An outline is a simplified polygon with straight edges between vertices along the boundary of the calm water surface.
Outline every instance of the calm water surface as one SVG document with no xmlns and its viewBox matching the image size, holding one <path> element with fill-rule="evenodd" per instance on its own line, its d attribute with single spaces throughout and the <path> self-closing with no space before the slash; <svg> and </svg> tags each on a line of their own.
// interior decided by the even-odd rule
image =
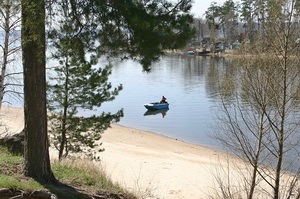
<svg viewBox="0 0 300 199">
<path fill-rule="evenodd" d="M 114 101 L 105 103 L 99 108 L 91 112 L 87 111 L 80 114 L 86 115 L 100 113 L 103 111 L 113 113 L 122 108 L 124 109 L 124 116 L 118 124 L 152 132 L 188 142 L 218 148 L 221 146 L 211 137 L 214 132 L 215 121 L 217 113 L 217 105 L 216 101 L 219 93 L 218 88 L 218 76 L 225 76 L 229 66 L 228 65 L 228 59 L 217 57 L 184 56 L 182 55 L 170 55 L 162 58 L 160 61 L 153 64 L 151 72 L 147 73 L 142 70 L 142 66 L 138 63 L 133 61 L 125 61 L 121 62 L 117 60 L 110 61 L 113 66 L 111 75 L 109 81 L 115 86 L 119 84 L 123 84 L 123 89 Z M 160 101 L 163 94 L 170 104 L 169 110 L 163 114 L 160 112 L 154 112 L 148 113 L 143 104 L 151 102 Z M 23 107 L 23 101 L 6 95 L 6 100 L 12 102 L 12 106 Z M 101 61 L 100 65 L 108 64 L 107 60 Z"/>
<path fill-rule="evenodd" d="M 218 82 L 215 76 L 224 70 L 225 58 L 200 57 L 175 55 L 163 57 L 159 62 L 152 64 L 152 69 L 150 73 L 144 72 L 141 65 L 133 61 L 120 62 L 116 61 L 111 62 L 113 66 L 110 82 L 114 85 L 123 84 L 123 89 L 113 102 L 106 103 L 96 111 L 107 111 L 114 112 L 121 108 L 124 108 L 124 116 L 118 124 L 130 127 L 150 131 L 170 137 L 188 142 L 212 147 L 219 148 L 218 144 L 211 136 L 213 133 L 213 128 L 217 109 L 215 101 L 218 94 Z M 169 110 L 165 114 L 152 112 L 149 114 L 143 105 L 144 103 L 159 101 L 164 94 L 170 104 Z"/>
</svg>

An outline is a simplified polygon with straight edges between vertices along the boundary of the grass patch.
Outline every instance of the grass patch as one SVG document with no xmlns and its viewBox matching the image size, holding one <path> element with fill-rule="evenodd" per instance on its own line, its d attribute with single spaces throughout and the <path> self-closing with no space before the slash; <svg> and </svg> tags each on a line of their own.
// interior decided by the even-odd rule
<svg viewBox="0 0 300 199">
<path fill-rule="evenodd" d="M 24 158 L 21 156 L 16 155 L 12 154 L 8 151 L 6 147 L 4 147 L 0 146 L 0 187 L 11 188 L 18 188 L 24 190 L 26 190 L 43 189 L 44 187 L 37 182 L 33 180 L 30 178 L 25 177 L 22 173 Z"/>
<path fill-rule="evenodd" d="M 9 188 L 15 188 L 23 190 L 30 191 L 38 189 L 45 189 L 42 185 L 35 181 L 24 177 L 19 175 L 11 176 L 0 174 L 0 187 Z"/>
<path fill-rule="evenodd" d="M 8 152 L 7 148 L 0 146 L 0 188 L 11 188 L 29 192 L 36 190 L 46 189 L 55 194 L 59 199 L 72 198 L 77 199 L 84 198 L 90 198 L 93 194 L 105 196 L 104 198 L 116 198 L 115 195 L 121 195 L 125 199 L 135 199 L 137 197 L 123 189 L 118 184 L 114 184 L 101 168 L 95 163 L 91 161 L 82 159 L 66 160 L 59 162 L 55 162 L 51 165 L 54 175 L 59 182 L 59 185 L 42 185 L 31 178 L 23 176 L 23 167 L 24 159 L 22 156 L 14 155 Z"/>
<path fill-rule="evenodd" d="M 0 146 L 0 156 L 1 154 L 0 160 L 0 164 L 8 163 L 9 164 L 15 164 L 20 163 L 20 164 L 24 162 L 24 158 L 21 156 L 11 154 L 6 147 Z"/>
<path fill-rule="evenodd" d="M 59 181 L 66 182 L 69 184 L 76 186 L 90 186 L 97 187 L 100 189 L 107 191 L 126 193 L 126 190 L 122 189 L 118 184 L 113 183 L 103 170 L 98 166 L 94 163 L 88 160 L 82 159 L 76 159 L 74 160 L 65 160 L 61 162 L 55 162 L 52 166 L 52 170 L 54 174 Z"/>
</svg>

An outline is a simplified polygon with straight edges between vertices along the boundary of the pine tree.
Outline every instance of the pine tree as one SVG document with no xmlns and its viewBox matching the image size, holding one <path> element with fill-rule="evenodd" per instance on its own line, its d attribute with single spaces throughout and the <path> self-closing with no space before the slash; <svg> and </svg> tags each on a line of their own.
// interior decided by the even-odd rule
<svg viewBox="0 0 300 199">
<path fill-rule="evenodd" d="M 191 0 L 182 0 L 175 4 L 170 2 L 161 0 L 157 1 L 133 1 L 129 0 L 115 1 L 95 1 L 79 0 L 75 1 L 61 0 L 54 1 L 34 0 L 22 0 L 22 45 L 24 72 L 25 130 L 25 173 L 30 176 L 45 182 L 52 181 L 53 177 L 50 166 L 47 135 L 47 126 L 45 68 L 45 18 L 53 20 L 59 20 L 64 21 L 63 17 L 57 15 L 58 12 L 67 14 L 71 17 L 65 20 L 72 22 L 72 42 L 77 45 L 85 43 L 89 45 L 102 44 L 95 49 L 97 57 L 102 53 L 107 53 L 111 55 L 118 54 L 125 58 L 139 59 L 145 69 L 149 69 L 150 64 L 161 56 L 164 49 L 174 49 L 182 47 L 194 36 L 195 31 L 190 25 L 194 18 L 189 14 L 191 7 Z M 82 55 L 89 50 L 82 47 L 80 55 Z M 81 57 L 77 57 L 84 66 L 87 63 Z M 65 5 L 69 8 L 65 10 L 60 9 L 60 5 Z M 47 29 L 56 28 L 59 23 L 47 28 Z M 81 38 L 82 33 L 87 35 Z M 44 14 L 47 7 L 47 15 Z"/>
<path fill-rule="evenodd" d="M 59 159 L 61 159 L 69 154 L 69 152 L 82 152 L 86 155 L 93 157 L 91 149 L 97 147 L 100 152 L 99 146 L 100 144 L 96 142 L 101 138 L 101 134 L 108 128 L 113 121 L 117 122 L 123 115 L 123 111 L 121 110 L 114 114 L 108 113 L 103 113 L 100 115 L 94 115 L 87 117 L 82 117 L 78 116 L 78 110 L 92 110 L 96 107 L 100 107 L 103 102 L 113 100 L 122 88 L 122 84 L 115 88 L 108 82 L 108 77 L 111 73 L 111 65 L 102 67 L 95 66 L 98 62 L 97 57 L 93 52 L 94 47 L 90 42 L 86 42 L 90 36 L 89 32 L 78 34 L 74 34 L 76 28 L 67 14 L 65 14 L 59 30 L 51 32 L 50 37 L 54 43 L 53 46 L 56 50 L 53 54 L 53 58 L 59 62 L 58 66 L 54 67 L 54 72 L 50 79 L 48 101 L 48 108 L 52 114 L 49 117 L 51 125 L 49 132 L 51 134 L 52 142 L 59 153 Z M 89 51 L 90 57 L 86 58 Z M 66 7 L 61 8 L 66 9 Z"/>
<path fill-rule="evenodd" d="M 107 129 L 112 121 L 118 121 L 123 114 L 121 110 L 114 114 L 104 113 L 100 116 L 94 116 L 87 118 L 77 117 L 78 110 L 85 109 L 91 110 L 95 107 L 100 107 L 103 102 L 112 100 L 122 88 L 121 85 L 113 89 L 108 81 L 108 76 L 111 72 L 111 66 L 96 68 L 97 61 L 101 55 L 114 56 L 139 60 L 145 70 L 149 70 L 151 62 L 157 60 L 162 54 L 163 49 L 177 48 L 183 46 L 194 33 L 189 23 L 192 19 L 191 15 L 180 14 L 187 11 L 191 8 L 190 1 L 183 1 L 175 6 L 171 3 L 154 1 L 146 3 L 142 1 L 109 1 L 105 4 L 95 1 L 57 1 L 51 13 L 55 16 L 52 20 L 53 28 L 49 33 L 49 38 L 56 51 L 52 57 L 58 60 L 59 66 L 55 68 L 56 76 L 50 81 L 56 83 L 50 87 L 49 108 L 52 112 L 51 121 L 54 146 L 59 150 L 59 160 L 71 152 L 81 152 L 86 145 L 90 149 L 96 147 L 96 141 L 100 139 L 102 132 Z M 88 155 L 92 154 L 88 151 L 84 151 Z"/>
</svg>

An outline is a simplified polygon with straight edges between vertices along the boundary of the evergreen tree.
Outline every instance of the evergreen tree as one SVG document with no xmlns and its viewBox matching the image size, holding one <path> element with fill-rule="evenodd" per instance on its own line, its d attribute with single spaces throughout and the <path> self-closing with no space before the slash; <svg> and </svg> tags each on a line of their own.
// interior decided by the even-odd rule
<svg viewBox="0 0 300 199">
<path fill-rule="evenodd" d="M 125 58 L 131 58 L 139 60 L 146 70 L 150 70 L 150 63 L 158 59 L 165 49 L 182 47 L 195 32 L 190 27 L 192 16 L 180 12 L 187 12 L 191 7 L 189 1 L 182 1 L 175 6 L 170 3 L 154 1 L 149 2 L 137 1 L 109 1 L 104 4 L 97 1 L 56 1 L 55 8 L 51 12 L 55 16 L 52 20 L 53 29 L 49 32 L 49 38 L 55 50 L 53 57 L 59 61 L 59 66 L 55 68 L 56 76 L 50 81 L 55 82 L 50 88 L 49 103 L 49 109 L 54 112 L 50 118 L 52 126 L 53 144 L 59 150 L 59 160 L 71 152 L 81 152 L 86 145 L 90 149 L 97 146 L 96 141 L 100 139 L 102 132 L 107 129 L 112 121 L 118 121 L 123 114 L 121 110 L 114 114 L 104 113 L 100 116 L 94 116 L 86 118 L 77 117 L 78 109 L 92 109 L 96 107 L 100 107 L 103 102 L 113 100 L 122 87 L 112 89 L 110 83 L 107 82 L 111 66 L 107 66 L 101 69 L 96 66 L 98 58 L 104 54 L 108 56 L 119 56 Z M 88 155 L 93 155 L 88 151 L 84 152 Z"/>
<path fill-rule="evenodd" d="M 238 22 L 237 5 L 231 0 L 226 0 L 221 8 L 221 28 L 223 29 L 223 33 L 226 44 L 231 44 L 235 41 L 238 36 Z"/>
<path fill-rule="evenodd" d="M 57 1 L 51 4 L 52 16 L 60 15 L 61 11 L 57 8 L 67 4 L 69 18 L 73 23 L 74 31 L 79 34 L 89 33 L 90 37 L 88 39 L 92 42 L 99 41 L 98 46 L 96 46 L 99 55 L 116 56 L 138 60 L 143 66 L 146 71 L 150 69 L 151 62 L 158 60 L 165 49 L 177 49 L 185 46 L 196 33 L 195 29 L 191 26 L 193 22 L 193 16 L 189 14 L 191 7 L 191 0 L 181 0 L 176 3 L 172 3 L 168 1 L 134 1 L 130 0 L 104 1 L 93 1 L 80 0 L 76 1 Z"/>
<path fill-rule="evenodd" d="M 184 46 L 193 36 L 195 32 L 190 25 L 194 18 L 189 14 L 191 7 L 191 0 L 181 0 L 176 3 L 171 3 L 165 0 L 151 1 L 139 1 L 125 0 L 107 1 L 88 0 L 66 1 L 60 0 L 54 1 L 34 0 L 22 0 L 22 45 L 24 72 L 25 130 L 25 173 L 30 176 L 45 182 L 49 182 L 53 180 L 49 158 L 47 134 L 47 127 L 45 65 L 45 17 L 55 20 L 64 20 L 56 13 L 61 11 L 66 12 L 70 16 L 69 20 L 73 22 L 72 26 L 73 30 L 73 37 L 72 42 L 77 40 L 79 45 L 85 39 L 85 44 L 99 44 L 95 49 L 97 52 L 97 56 L 104 52 L 112 55 L 121 54 L 123 58 L 139 59 L 145 69 L 149 69 L 151 62 L 157 60 L 165 49 L 175 49 Z M 59 8 L 65 3 L 68 7 L 67 11 Z M 53 23 L 47 29 L 56 28 L 57 24 Z M 81 51 L 80 55 L 83 55 L 85 51 Z M 82 33 L 87 35 L 81 38 Z M 47 15 L 44 14 L 47 7 Z"/>
<path fill-rule="evenodd" d="M 111 65 L 100 68 L 93 67 L 97 62 L 96 57 L 91 53 L 88 61 L 85 55 L 92 51 L 93 45 L 84 42 L 84 37 L 87 35 L 82 33 L 81 38 L 73 34 L 72 21 L 68 19 L 68 16 L 64 16 L 59 31 L 50 36 L 55 36 L 53 47 L 57 50 L 52 56 L 60 64 L 54 68 L 54 73 L 50 80 L 48 100 L 48 107 L 52 114 L 49 117 L 51 125 L 50 131 L 52 143 L 59 152 L 59 160 L 66 156 L 71 152 L 83 152 L 89 156 L 93 156 L 90 150 L 100 145 L 96 143 L 101 137 L 101 133 L 109 127 L 112 121 L 118 121 L 123 115 L 122 109 L 115 114 L 107 113 L 103 113 L 99 116 L 93 115 L 89 117 L 78 117 L 78 110 L 91 110 L 95 107 L 100 107 L 103 102 L 113 100 L 118 93 L 122 89 L 121 85 L 113 89 L 111 84 L 108 81 L 108 77 L 111 73 Z"/>
<path fill-rule="evenodd" d="M 219 36 L 218 35 L 215 31 L 220 29 L 221 15 L 222 7 L 218 6 L 216 2 L 212 2 L 210 6 L 205 13 L 205 17 L 210 30 L 210 43 L 214 44 L 215 43 L 215 39 Z"/>
<path fill-rule="evenodd" d="M 241 0 L 241 19 L 244 24 L 243 26 L 245 30 L 246 38 L 242 38 L 245 39 L 250 39 L 251 42 L 253 42 L 254 38 L 255 23 L 254 22 L 254 5 L 255 1 L 251 0 Z"/>
</svg>

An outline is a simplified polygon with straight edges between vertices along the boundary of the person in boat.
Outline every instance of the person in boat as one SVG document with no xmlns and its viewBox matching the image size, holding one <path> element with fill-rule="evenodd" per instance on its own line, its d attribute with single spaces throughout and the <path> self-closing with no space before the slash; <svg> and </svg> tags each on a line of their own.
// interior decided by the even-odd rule
<svg viewBox="0 0 300 199">
<path fill-rule="evenodd" d="M 160 102 L 161 103 L 167 103 L 166 98 L 165 96 L 162 96 L 162 98 Z"/>
</svg>

